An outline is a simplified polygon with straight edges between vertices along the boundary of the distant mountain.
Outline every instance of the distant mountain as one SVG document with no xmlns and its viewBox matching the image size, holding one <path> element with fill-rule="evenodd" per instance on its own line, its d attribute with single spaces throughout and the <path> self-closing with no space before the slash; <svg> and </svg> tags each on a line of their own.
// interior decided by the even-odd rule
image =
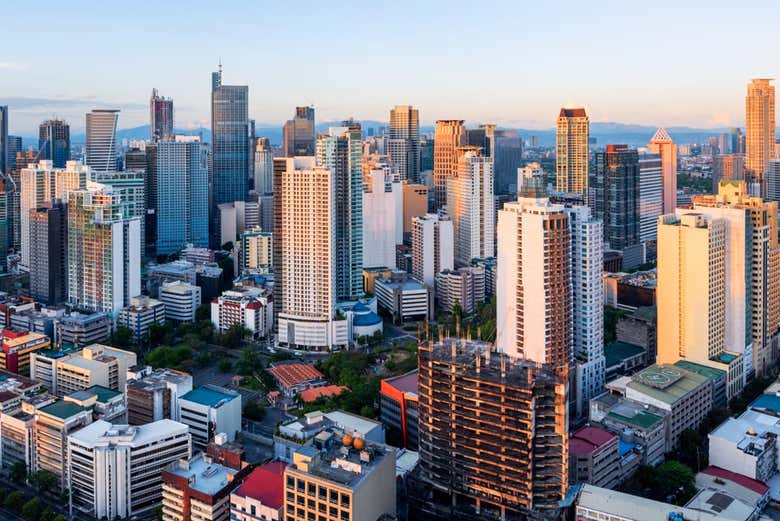
<svg viewBox="0 0 780 521">
<path fill-rule="evenodd" d="M 135 127 L 123 129 L 118 129 L 116 133 L 119 144 L 124 140 L 140 140 L 149 139 L 150 133 L 150 125 L 143 125 Z M 210 129 L 201 127 L 194 129 L 175 129 L 176 134 L 187 135 L 196 135 L 201 134 L 203 141 L 211 142 L 211 134 Z M 71 136 L 72 143 L 86 143 L 86 134 L 81 134 L 75 134 Z"/>
</svg>

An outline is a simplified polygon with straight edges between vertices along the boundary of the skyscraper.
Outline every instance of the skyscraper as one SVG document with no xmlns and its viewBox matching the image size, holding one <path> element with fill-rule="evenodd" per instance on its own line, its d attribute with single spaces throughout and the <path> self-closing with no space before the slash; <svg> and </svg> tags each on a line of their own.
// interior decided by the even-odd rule
<svg viewBox="0 0 780 521">
<path fill-rule="evenodd" d="M 174 136 L 174 108 L 172 99 L 159 96 L 156 87 L 152 92 L 150 99 L 150 126 L 151 140 L 155 142 L 163 140 L 171 140 Z"/>
<path fill-rule="evenodd" d="M 515 183 L 517 170 L 522 164 L 523 143 L 521 138 L 516 130 L 496 130 L 494 140 L 494 149 L 493 158 L 495 178 L 494 188 L 495 194 L 512 195 L 517 193 L 518 188 Z"/>
<path fill-rule="evenodd" d="M 268 138 L 260 137 L 256 141 L 256 145 L 254 153 L 255 158 L 254 163 L 254 189 L 257 194 L 262 195 L 272 194 L 273 190 L 273 152 Z"/>
<path fill-rule="evenodd" d="M 128 209 L 111 187 L 88 181 L 87 188 L 68 192 L 67 206 L 68 220 L 67 231 L 68 253 L 68 280 L 67 287 L 69 304 L 79 309 L 117 314 L 124 306 L 128 305 L 131 298 L 140 294 L 140 223 L 138 218 L 128 218 Z"/>
<path fill-rule="evenodd" d="M 656 239 L 658 217 L 663 214 L 663 176 L 662 157 L 658 154 L 641 154 L 639 158 L 639 188 L 640 242 L 652 241 Z"/>
<path fill-rule="evenodd" d="M 770 83 L 772 79 L 754 79 L 748 84 L 746 97 L 745 160 L 746 174 L 752 183 L 758 182 L 763 184 L 764 175 L 767 171 L 769 160 L 774 157 L 775 129 L 775 88 Z"/>
<path fill-rule="evenodd" d="M 220 65 L 218 72 L 212 73 L 212 185 L 213 195 L 212 200 L 210 237 L 216 241 L 220 231 L 218 204 L 245 200 L 247 196 L 247 181 L 249 169 L 249 145 L 248 86 L 222 85 L 222 69 Z M 222 246 L 212 242 L 213 247 Z"/>
<path fill-rule="evenodd" d="M 725 180 L 744 180 L 744 156 L 735 154 L 729 154 L 727 155 L 718 155 L 713 158 L 712 177 L 712 193 L 717 193 L 720 181 Z"/>
<path fill-rule="evenodd" d="M 434 141 L 434 210 L 443 209 L 446 205 L 446 195 L 447 179 L 457 174 L 457 158 L 456 149 L 464 144 L 465 136 L 465 129 L 463 120 L 438 120 L 435 125 Z"/>
<path fill-rule="evenodd" d="M 452 221 L 448 217 L 437 214 L 429 214 L 412 218 L 412 274 L 420 281 L 424 283 L 430 288 L 435 288 L 435 276 L 442 271 L 454 269 L 454 234 Z"/>
<path fill-rule="evenodd" d="M 283 128 L 283 155 L 286 157 L 301 156 L 311 156 L 315 155 L 315 111 L 314 107 L 301 106 L 296 108 L 296 112 L 294 118 L 286 122 Z"/>
<path fill-rule="evenodd" d="M 387 142 L 387 152 L 402 181 L 407 180 L 414 182 L 418 180 L 420 169 L 419 111 L 408 105 L 397 105 L 390 112 L 390 119 L 389 134 Z"/>
<path fill-rule="evenodd" d="M 92 176 L 92 180 L 107 186 L 113 187 L 114 191 L 119 194 L 121 199 L 128 209 L 128 217 L 132 218 L 137 217 L 140 222 L 140 250 L 139 252 L 142 258 L 146 253 L 145 234 L 145 221 L 147 213 L 146 209 L 145 182 L 145 171 L 130 170 L 115 172 L 97 172 Z"/>
<path fill-rule="evenodd" d="M 454 262 L 459 267 L 468 266 L 473 258 L 485 258 L 494 256 L 495 222 L 495 214 L 493 166 L 492 158 L 482 156 L 480 146 L 463 146 L 457 150 L 458 159 L 456 175 L 447 179 L 447 215 L 452 219 L 454 234 Z"/>
<path fill-rule="evenodd" d="M 359 123 L 354 123 L 349 126 L 331 127 L 327 133 L 320 136 L 317 142 L 317 165 L 328 168 L 334 176 L 335 216 L 335 242 L 336 298 L 349 300 L 359 298 L 362 294 L 363 243 L 362 198 L 363 193 L 361 129 Z"/>
<path fill-rule="evenodd" d="M 0 183 L 0 272 L 6 272 L 8 265 L 7 261 L 9 249 L 11 245 L 10 228 L 10 214 L 13 192 L 6 190 L 2 183 Z"/>
<path fill-rule="evenodd" d="M 403 186 L 397 176 L 393 175 L 389 165 L 379 163 L 368 173 L 366 186 L 363 195 L 363 242 L 365 247 L 363 254 L 363 266 L 368 267 L 386 267 L 392 269 L 396 268 L 396 245 L 403 243 Z"/>
<path fill-rule="evenodd" d="M 663 213 L 672 213 L 677 206 L 676 202 L 677 186 L 677 147 L 667 132 L 663 128 L 659 128 L 648 144 L 649 151 L 661 155 L 661 161 L 663 185 Z"/>
<path fill-rule="evenodd" d="M 767 178 L 767 201 L 780 201 L 780 159 L 773 159 L 769 163 Z"/>
<path fill-rule="evenodd" d="M 49 119 L 40 124 L 39 129 L 39 160 L 52 160 L 54 168 L 64 168 L 67 162 L 71 159 L 70 150 L 71 145 L 70 140 L 70 128 L 67 122 L 57 119 Z"/>
<path fill-rule="evenodd" d="M 157 144 L 155 156 L 156 181 L 155 186 L 156 246 L 158 255 L 175 253 L 189 243 L 199 247 L 207 247 L 209 242 L 208 215 L 208 154 L 207 147 L 199 141 L 162 141 Z"/>
<path fill-rule="evenodd" d="M 40 206 L 29 211 L 30 265 L 30 296 L 36 300 L 48 305 L 56 305 L 64 303 L 67 297 L 67 209 L 61 198 L 51 202 L 45 202 Z"/>
<path fill-rule="evenodd" d="M 9 172 L 14 172 L 17 168 L 17 153 L 23 152 L 22 137 L 13 135 L 8 135 L 7 144 L 7 152 L 8 156 L 7 165 Z"/>
<path fill-rule="evenodd" d="M 96 172 L 108 172 L 116 170 L 117 153 L 116 132 L 119 110 L 113 109 L 95 109 L 86 114 L 86 164 Z"/>
<path fill-rule="evenodd" d="M 0 174 L 9 175 L 8 163 L 8 106 L 0 106 Z"/>
<path fill-rule="evenodd" d="M 610 145 L 603 151 L 597 152 L 595 161 L 596 173 L 593 186 L 594 200 L 593 208 L 596 216 L 604 222 L 605 239 L 613 249 L 622 250 L 639 243 L 640 233 L 639 177 L 640 179 L 638 152 L 634 149 L 630 149 L 625 145 Z"/>
<path fill-rule="evenodd" d="M 580 193 L 587 197 L 588 191 L 589 136 L 589 120 L 584 108 L 562 108 L 558 116 L 556 138 L 556 187 L 559 192 Z"/>
</svg>

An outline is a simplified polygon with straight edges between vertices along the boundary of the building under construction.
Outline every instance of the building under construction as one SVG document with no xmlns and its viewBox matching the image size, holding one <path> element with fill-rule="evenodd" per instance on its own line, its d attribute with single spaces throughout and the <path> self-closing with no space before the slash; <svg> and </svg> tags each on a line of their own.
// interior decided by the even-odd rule
<svg viewBox="0 0 780 521">
<path fill-rule="evenodd" d="M 409 519 L 486 520 L 526 520 L 540 514 L 553 518 L 567 488 L 567 386 L 565 376 L 556 373 L 551 367 L 512 358 L 494 351 L 491 344 L 459 338 L 447 338 L 437 341 L 424 341 L 419 346 L 419 442 L 420 464 L 410 480 Z"/>
</svg>

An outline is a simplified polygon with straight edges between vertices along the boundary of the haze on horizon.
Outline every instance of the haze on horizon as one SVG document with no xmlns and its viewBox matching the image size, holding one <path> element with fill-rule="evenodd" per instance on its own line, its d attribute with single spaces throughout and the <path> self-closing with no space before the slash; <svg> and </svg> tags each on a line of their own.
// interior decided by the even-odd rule
<svg viewBox="0 0 780 521">
<path fill-rule="evenodd" d="M 76 133 L 84 128 L 84 113 L 96 107 L 121 108 L 121 129 L 148 123 L 148 100 L 152 87 L 175 100 L 177 128 L 209 127 L 210 74 L 222 59 L 226 84 L 245 84 L 250 86 L 250 115 L 260 126 L 281 125 L 299 104 L 315 105 L 319 122 L 349 117 L 386 121 L 393 104 L 411 104 L 419 108 L 423 125 L 445 118 L 462 118 L 471 123 L 491 121 L 501 126 L 540 129 L 552 128 L 560 106 L 585 106 L 592 121 L 671 126 L 716 127 L 743 126 L 745 86 L 751 77 L 778 77 L 776 25 L 780 17 L 780 1 L 756 0 L 745 6 L 720 0 L 658 1 L 639 9 L 614 0 L 539 2 L 495 2 L 477 5 L 463 1 L 418 3 L 405 0 L 388 4 L 352 2 L 326 3 L 305 0 L 292 5 L 275 2 L 152 2 L 145 0 L 123 5 L 79 0 L 64 3 L 44 0 L 33 5 L 18 3 L 3 6 L 6 20 L 0 59 L 0 104 L 9 104 L 11 134 L 32 135 L 41 121 L 54 115 L 68 119 Z"/>
</svg>

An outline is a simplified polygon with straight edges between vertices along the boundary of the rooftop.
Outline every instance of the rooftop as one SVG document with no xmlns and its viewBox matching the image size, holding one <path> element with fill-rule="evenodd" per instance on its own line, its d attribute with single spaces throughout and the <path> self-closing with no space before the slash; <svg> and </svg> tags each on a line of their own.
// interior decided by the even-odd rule
<svg viewBox="0 0 780 521">
<path fill-rule="evenodd" d="M 392 454 L 394 457 L 394 450 L 385 446 L 368 442 L 363 449 L 359 450 L 353 447 L 342 445 L 340 433 L 335 430 L 329 444 L 318 450 L 311 446 L 304 446 L 298 449 L 294 455 L 292 468 L 351 488 L 357 487 L 365 477 L 377 467 L 379 463 Z M 310 460 L 307 471 L 303 471 L 297 468 L 296 463 L 301 458 Z"/>
<path fill-rule="evenodd" d="M 312 380 L 324 379 L 324 375 L 312 365 L 303 363 L 294 362 L 290 363 L 277 363 L 266 370 L 284 387 L 289 387 Z"/>
<path fill-rule="evenodd" d="M 608 444 L 616 440 L 616 436 L 608 431 L 604 429 L 590 425 L 586 425 L 571 434 L 569 440 L 569 450 L 571 454 L 580 455 L 593 454 L 600 451 Z"/>
<path fill-rule="evenodd" d="M 85 390 L 93 393 L 97 395 L 97 401 L 101 403 L 107 403 L 123 393 L 98 385 L 93 385 Z"/>
<path fill-rule="evenodd" d="M 284 503 L 284 471 L 287 465 L 285 462 L 271 462 L 256 468 L 245 478 L 241 486 L 233 493 L 239 496 L 249 497 L 259 501 L 264 505 L 275 509 L 279 509 L 283 507 Z"/>
<path fill-rule="evenodd" d="M 19 393 L 23 393 L 34 389 L 41 386 L 41 384 L 29 378 L 16 374 L 1 370 L 0 371 L 0 391 L 11 391 Z"/>
<path fill-rule="evenodd" d="M 388 385 L 404 393 L 416 395 L 418 394 L 418 372 L 416 369 L 403 375 L 393 377 L 383 380 L 383 384 Z"/>
<path fill-rule="evenodd" d="M 199 454 L 188 460 L 180 460 L 170 465 L 164 472 L 174 475 L 186 478 L 189 483 L 189 488 L 210 496 L 214 496 L 224 489 L 233 486 L 233 479 L 237 471 L 236 470 L 214 462 L 211 458 L 202 454 Z"/>
<path fill-rule="evenodd" d="M 634 357 L 640 355 L 645 352 L 645 349 L 638 345 L 622 342 L 614 342 L 604 346 L 604 353 L 606 361 L 606 367 L 608 368 L 622 363 L 626 360 Z"/>
<path fill-rule="evenodd" d="M 705 474 L 734 482 L 752 491 L 762 495 L 769 491 L 769 487 L 762 482 L 734 472 L 715 466 L 710 466 L 700 471 Z"/>
<path fill-rule="evenodd" d="M 663 417 L 652 412 L 646 411 L 642 405 L 628 401 L 618 401 L 611 409 L 607 416 L 614 420 L 643 429 L 649 429 L 658 424 L 663 422 Z"/>
<path fill-rule="evenodd" d="M 698 521 L 715 521 L 722 518 L 707 512 L 701 512 L 625 493 L 593 486 L 589 484 L 584 484 L 581 489 L 576 501 L 577 507 L 587 508 L 591 511 L 616 516 L 624 520 L 626 513 L 630 512 L 630 520 L 635 521 L 670 521 L 672 513 L 682 513 L 681 519 L 694 519 Z"/>
<path fill-rule="evenodd" d="M 71 402 L 67 402 L 62 400 L 58 400 L 52 404 L 39 409 L 39 411 L 59 418 L 65 420 L 74 416 L 86 410 L 84 407 L 75 404 Z"/>
<path fill-rule="evenodd" d="M 680 360 L 673 364 L 686 370 L 703 376 L 710 380 L 719 380 L 724 378 L 726 371 L 696 363 L 685 360 Z"/>
<path fill-rule="evenodd" d="M 240 396 L 239 394 L 220 387 L 210 385 L 206 385 L 192 390 L 185 394 L 180 399 L 200 404 L 206 406 L 215 408 Z"/>
<path fill-rule="evenodd" d="M 171 369 L 154 369 L 148 374 L 141 375 L 136 378 L 128 379 L 127 386 L 147 390 L 151 390 L 166 387 L 168 383 L 179 385 L 188 381 L 191 386 L 192 376 L 188 373 Z"/>
<path fill-rule="evenodd" d="M 635 375 L 627 385 L 627 392 L 629 389 L 670 405 L 672 405 L 707 382 L 707 378 L 701 375 L 673 365 L 661 365 L 655 364 Z"/>
<path fill-rule="evenodd" d="M 348 389 L 348 387 L 335 385 L 327 385 L 318 387 L 310 388 L 298 394 L 303 402 L 312 402 L 322 397 L 333 397 L 341 394 Z"/>
<path fill-rule="evenodd" d="M 763 394 L 750 404 L 750 409 L 761 411 L 774 415 L 780 415 L 780 396 L 767 394 Z"/>
<path fill-rule="evenodd" d="M 657 314 L 657 308 L 654 306 L 643 306 L 638 308 L 629 316 L 636 318 L 647 321 L 655 321 Z"/>
<path fill-rule="evenodd" d="M 124 445 L 137 446 L 156 441 L 162 438 L 177 434 L 187 433 L 190 429 L 187 425 L 168 419 L 164 419 L 143 425 L 135 426 L 115 424 L 102 420 L 98 420 L 77 431 L 69 437 L 89 445 L 103 446 Z"/>
</svg>

